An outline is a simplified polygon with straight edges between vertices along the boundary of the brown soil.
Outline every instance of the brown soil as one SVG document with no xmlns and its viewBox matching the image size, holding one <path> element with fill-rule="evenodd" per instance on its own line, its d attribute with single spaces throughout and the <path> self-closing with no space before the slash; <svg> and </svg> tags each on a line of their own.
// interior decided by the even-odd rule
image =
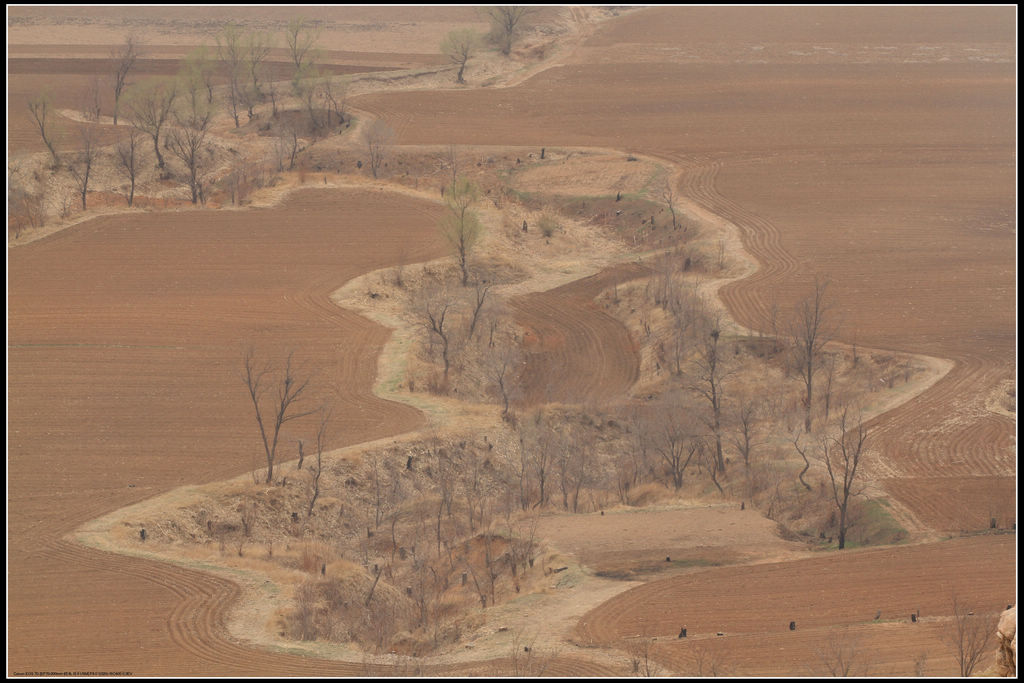
<svg viewBox="0 0 1024 683">
<path fill-rule="evenodd" d="M 942 640 L 941 623 L 948 623 L 953 593 L 996 614 L 1015 599 L 1014 580 L 1015 535 L 957 539 L 924 545 L 857 551 L 786 562 L 716 569 L 654 581 L 623 593 L 583 616 L 577 627 L 577 639 L 584 644 L 608 644 L 623 648 L 630 638 L 657 637 L 656 659 L 673 671 L 692 674 L 694 647 L 707 646 L 730 674 L 741 675 L 814 674 L 830 630 L 856 626 L 861 660 L 874 666 L 873 675 L 911 675 L 914 658 L 923 650 L 933 666 L 951 656 Z M 898 640 L 897 658 L 876 653 L 875 646 Z M 910 624 L 910 614 L 920 610 L 921 623 Z M 687 639 L 677 638 L 682 627 L 687 627 Z M 789 621 L 796 621 L 796 632 L 788 631 Z M 927 636 L 913 632 L 915 627 L 927 630 Z M 934 591 L 935 585 L 944 585 L 945 591 Z"/>
<path fill-rule="evenodd" d="M 176 575 L 176 569 L 148 567 L 118 579 L 119 558 L 61 542 L 59 537 L 99 514 L 182 483 L 213 480 L 251 467 L 257 435 L 238 374 L 244 346 L 251 343 L 258 356 L 279 364 L 289 349 L 304 366 L 317 367 L 320 392 L 336 392 L 342 414 L 336 446 L 405 431 L 422 423 L 417 410 L 372 396 L 376 355 L 389 331 L 330 303 L 329 294 L 354 275 L 396 262 L 401 254 L 421 261 L 445 253 L 435 234 L 420 227 L 435 220 L 437 205 L 381 192 L 310 191 L 293 195 L 280 208 L 242 212 L 192 211 L 111 217 L 95 220 L 16 250 L 9 261 L 9 391 L 18 398 L 9 409 L 9 502 L 11 619 L 26 626 L 13 631 L 9 642 L 19 669 L 158 672 L 168 670 L 193 671 L 165 641 L 164 629 L 132 623 L 140 609 L 157 625 L 195 608 L 214 625 L 232 600 L 225 582 L 187 572 L 186 577 L 223 603 L 178 605 L 173 594 L 192 595 L 188 588 L 159 589 L 150 597 L 129 598 L 133 592 L 152 590 L 149 576 Z M 36 647 L 43 637 L 28 616 L 41 605 L 82 605 L 82 622 L 64 639 L 67 659 Z M 108 623 L 123 623 L 148 656 L 108 651 Z M 225 658 L 219 672 L 260 671 L 245 655 L 241 670 Z M 205 636 L 175 626 L 171 632 L 177 642 Z M 372 220 L 389 227 L 366 241 L 363 229 Z M 57 571 L 51 580 L 39 581 L 39 575 Z M 81 652 L 98 653 L 83 662 Z M 168 652 L 166 662 L 152 652 Z"/>
<path fill-rule="evenodd" d="M 525 403 L 590 403 L 604 405 L 626 396 L 639 374 L 639 362 L 628 332 L 619 321 L 600 309 L 594 300 L 603 290 L 649 273 L 646 267 L 628 263 L 558 288 L 513 299 L 517 322 L 523 329 L 522 347 L 527 356 L 522 381 Z"/>
<path fill-rule="evenodd" d="M 948 378 L 904 408 L 875 422 L 884 459 L 898 467 L 911 456 L 932 473 L 946 461 L 965 460 L 971 473 L 1007 477 L 998 505 L 1012 508 L 1013 421 L 967 408 L 1012 374 L 1014 291 L 1010 285 L 1014 268 L 1014 69 L 1011 37 L 1000 25 L 995 8 L 980 14 L 946 7 L 918 22 L 900 39 L 890 33 L 891 22 L 907 21 L 905 10 L 894 10 L 844 23 L 842 11 L 820 28 L 820 12 L 777 8 L 761 12 L 769 28 L 756 43 L 740 28 L 725 31 L 738 37 L 719 46 L 689 43 L 681 37 L 701 26 L 721 27 L 740 10 L 714 10 L 691 23 L 673 9 L 648 9 L 607 25 L 574 58 L 513 88 L 439 94 L 426 92 L 367 95 L 356 104 L 390 120 L 402 112 L 401 142 L 416 143 L 445 139 L 462 144 L 507 143 L 540 147 L 557 138 L 560 144 L 619 148 L 665 158 L 685 170 L 679 187 L 685 197 L 732 222 L 761 268 L 755 275 L 722 288 L 721 298 L 739 322 L 754 329 L 766 327 L 768 299 L 774 294 L 784 311 L 806 293 L 813 274 L 829 274 L 846 342 L 930 354 L 958 363 Z M 948 479 L 947 497 L 976 520 L 986 516 L 990 501 L 956 488 L 956 478 Z M 835 50 L 781 49 L 823 29 L 822 44 Z M 954 15 L 972 38 L 965 44 L 948 33 Z M 948 529 L 949 520 L 919 510 L 922 523 Z M 938 419 L 950 425 L 936 441 L 918 436 L 934 432 Z M 995 437 L 995 442 L 969 438 L 980 430 Z M 689 57 L 674 59 L 672 49 L 685 50 Z M 459 125 L 447 123 L 457 111 Z M 948 456 L 965 448 L 964 458 Z"/>
<path fill-rule="evenodd" d="M 581 48 L 514 87 L 361 95 L 352 103 L 393 123 L 401 144 L 584 146 L 647 154 L 679 167 L 684 198 L 732 223 L 761 270 L 721 290 L 722 299 L 740 324 L 763 328 L 771 292 L 784 307 L 803 295 L 813 273 L 829 273 L 848 342 L 952 359 L 955 369 L 921 396 L 872 421 L 885 489 L 925 528 L 959 530 L 1015 525 L 1015 418 L 986 409 L 991 392 L 1015 373 L 1015 24 L 1011 8 L 850 8 L 654 8 L 628 13 L 597 28 Z M 370 189 L 298 193 L 275 210 L 139 213 L 97 219 L 8 252 L 8 672 L 130 671 L 138 675 L 361 675 L 419 670 L 320 659 L 242 645 L 227 635 L 226 624 L 243 591 L 238 583 L 219 575 L 83 547 L 65 538 L 82 523 L 181 485 L 223 479 L 251 468 L 255 434 L 237 373 L 246 342 L 272 360 L 291 349 L 338 393 L 338 446 L 406 431 L 423 422 L 417 410 L 372 396 L 375 359 L 388 331 L 330 303 L 329 293 L 354 276 L 404 260 L 429 260 L 446 252 L 430 230 L 438 205 Z M 1015 599 L 1015 535 L 994 535 L 741 567 L 718 567 L 646 583 L 595 608 L 576 627 L 578 647 L 553 660 L 545 673 L 582 676 L 626 673 L 623 637 L 658 636 L 652 651 L 662 669 L 687 674 L 711 656 L 734 674 L 808 674 L 830 632 L 842 626 L 872 656 L 875 674 L 906 675 L 922 651 L 933 675 L 955 672 L 943 635 L 951 590 L 996 611 Z M 101 57 L 124 37 L 124 17 L 169 56 L 208 39 L 209 22 L 237 18 L 232 8 L 11 8 L 8 54 Z M 469 8 L 310 8 L 336 18 L 324 35 L 327 49 L 393 55 L 350 63 L 437 67 L 436 46 L 449 28 L 479 22 Z M 625 329 L 601 326 L 585 295 L 594 281 L 524 298 L 521 314 L 546 340 L 579 338 L 580 349 L 598 350 L 609 378 L 580 378 L 567 399 L 608 398 L 627 389 L 635 375 Z M 23 106 L 40 82 L 55 91 L 59 108 L 72 108 L 91 75 L 48 71 L 8 75 L 10 149 L 40 151 Z M 644 569 L 646 555 L 626 568 L 599 536 L 573 550 L 585 561 L 615 571 Z M 292 8 L 263 8 L 248 20 L 276 29 L 295 14 Z M 608 514 L 550 534 L 571 541 L 608 520 Z M 473 661 L 423 673 L 486 673 L 490 664 Z M 695 564 L 743 555 L 726 549 L 690 555 Z M 675 553 L 683 545 L 638 542 L 638 553 Z M 591 367 L 567 352 L 548 367 Z M 649 532 L 671 539 L 672 521 Z M 775 539 L 750 550 L 775 553 Z M 923 623 L 903 623 L 919 607 Z M 674 638 L 684 624 L 694 638 Z"/>
</svg>

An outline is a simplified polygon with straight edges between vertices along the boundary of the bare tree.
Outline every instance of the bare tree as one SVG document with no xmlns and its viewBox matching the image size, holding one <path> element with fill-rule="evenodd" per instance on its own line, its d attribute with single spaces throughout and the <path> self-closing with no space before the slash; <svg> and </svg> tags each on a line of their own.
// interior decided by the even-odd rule
<svg viewBox="0 0 1024 683">
<path fill-rule="evenodd" d="M 83 101 L 82 109 L 86 119 L 94 123 L 98 123 L 101 115 L 101 87 L 99 78 L 94 78 L 89 86 Z"/>
<path fill-rule="evenodd" d="M 277 156 L 277 167 L 278 171 L 283 170 L 284 158 L 288 157 L 288 171 L 293 170 L 296 156 L 299 150 L 299 140 L 298 129 L 294 121 L 284 119 L 276 126 L 275 149 Z"/>
<path fill-rule="evenodd" d="M 127 79 L 130 72 L 134 67 L 139 57 L 139 44 L 138 39 L 132 36 L 127 36 L 124 44 L 111 53 L 111 58 L 114 64 L 114 101 L 113 124 L 117 126 L 120 100 L 127 84 Z"/>
<path fill-rule="evenodd" d="M 492 286 L 484 280 L 476 283 L 474 289 L 474 297 L 471 302 L 471 312 L 470 323 L 467 334 L 467 339 L 472 339 L 488 294 Z"/>
<path fill-rule="evenodd" d="M 128 133 L 127 137 L 123 138 L 116 146 L 116 160 L 119 166 L 123 170 L 129 181 L 129 190 L 126 198 L 129 208 L 133 205 L 134 194 L 140 154 L 139 143 L 139 131 L 132 127 Z"/>
<path fill-rule="evenodd" d="M 375 120 L 367 129 L 364 135 L 364 139 L 369 155 L 369 165 L 374 178 L 378 178 L 380 172 L 395 137 L 394 130 L 381 120 Z"/>
<path fill-rule="evenodd" d="M 435 336 L 440 340 L 442 348 L 442 359 L 444 366 L 444 383 L 446 387 L 450 368 L 450 353 L 453 339 L 449 316 L 452 312 L 454 307 L 454 298 L 441 288 L 433 291 L 425 293 L 421 306 L 428 332 Z"/>
<path fill-rule="evenodd" d="M 672 485 L 676 491 L 682 488 L 685 473 L 696 457 L 701 455 L 705 447 L 703 440 L 698 435 L 698 426 L 693 423 L 688 414 L 673 406 L 664 406 L 657 417 L 657 426 L 654 432 L 654 450 L 660 458 L 671 479 Z"/>
<path fill-rule="evenodd" d="M 674 187 L 671 179 L 667 179 L 662 190 L 662 200 L 666 205 L 670 212 L 673 230 L 677 230 L 679 226 L 676 210 L 676 205 L 678 200 L 675 187 Z"/>
<path fill-rule="evenodd" d="M 132 118 L 133 125 L 152 139 L 158 168 L 163 169 L 166 164 L 161 153 L 160 135 L 172 112 L 178 93 L 178 82 L 171 79 L 150 80 L 135 87 L 128 98 L 127 104 Z"/>
<path fill-rule="evenodd" d="M 836 509 L 839 515 L 838 548 L 844 550 L 848 528 L 852 525 L 849 506 L 851 499 L 861 494 L 865 486 L 857 479 L 858 471 L 864 456 L 864 448 L 869 432 L 859 417 L 855 426 L 848 421 L 848 407 L 844 407 L 837 425 L 837 435 L 826 434 L 821 437 L 821 452 L 819 459 L 826 469 L 829 489 Z"/>
<path fill-rule="evenodd" d="M 445 198 L 448 211 L 441 220 L 440 228 L 442 233 L 455 252 L 462 274 L 462 286 L 468 286 L 468 255 L 477 242 L 482 232 L 482 226 L 476 214 L 471 209 L 479 197 L 479 190 L 470 180 L 461 177 L 448 190 Z"/>
<path fill-rule="evenodd" d="M 71 175 L 80 198 L 83 212 L 87 208 L 86 203 L 88 187 L 98 153 L 98 146 L 96 130 L 92 125 L 86 124 L 79 127 L 79 150 L 74 154 L 73 159 L 68 165 L 68 169 Z"/>
<path fill-rule="evenodd" d="M 251 399 L 265 452 L 267 465 L 266 484 L 273 483 L 273 471 L 281 429 L 285 423 L 312 414 L 314 410 L 302 410 L 297 407 L 305 395 L 310 381 L 310 377 L 298 377 L 293 367 L 293 355 L 289 353 L 282 374 L 275 380 L 272 375 L 273 369 L 268 363 L 258 368 L 251 348 L 244 357 L 242 378 L 246 385 Z"/>
<path fill-rule="evenodd" d="M 447 188 L 455 184 L 457 180 L 459 166 L 458 149 L 455 144 L 448 144 L 437 158 L 439 169 L 440 170 L 450 175 L 450 181 L 445 184 L 442 188 L 442 197 Z"/>
<path fill-rule="evenodd" d="M 798 475 L 799 480 L 806 490 L 810 491 L 813 488 L 805 481 L 804 476 L 810 467 L 810 461 L 808 456 L 809 446 L 800 444 L 800 432 L 796 431 L 791 440 L 795 449 L 805 463 L 804 467 Z"/>
<path fill-rule="evenodd" d="M 293 81 L 293 92 L 304 106 L 309 120 L 309 130 L 314 139 L 319 136 L 319 132 L 322 125 L 317 113 L 320 85 L 318 73 L 314 67 L 309 67 L 311 72 Z"/>
<path fill-rule="evenodd" d="M 794 342 L 796 364 L 805 388 L 804 403 L 805 411 L 805 432 L 810 434 L 812 422 L 813 392 L 813 379 L 819 368 L 819 361 L 823 347 L 835 335 L 836 327 L 831 315 L 831 305 L 827 297 L 828 279 L 815 277 L 814 290 L 809 296 L 797 304 L 794 318 L 791 322 L 791 336 Z"/>
<path fill-rule="evenodd" d="M 168 147 L 185 165 L 188 172 L 187 183 L 191 192 L 191 203 L 195 204 L 202 200 L 205 204 L 205 195 L 201 169 L 212 113 L 211 107 L 202 96 L 202 84 L 192 79 L 185 81 L 182 106 L 173 113 L 177 124 L 170 132 L 167 139 Z"/>
<path fill-rule="evenodd" d="M 862 676 L 869 676 L 867 653 L 862 648 L 858 638 L 845 631 L 831 631 L 818 652 L 819 660 L 823 674 L 835 677 Z"/>
<path fill-rule="evenodd" d="M 320 29 L 311 21 L 300 16 L 290 21 L 285 30 L 285 42 L 295 69 L 293 77 L 293 86 L 297 86 L 300 79 L 308 77 L 309 69 L 317 57 L 315 46 L 320 34 Z"/>
<path fill-rule="evenodd" d="M 498 46 L 503 54 L 509 56 L 514 39 L 520 33 L 524 19 L 529 15 L 535 12 L 538 8 L 534 6 L 496 6 L 483 8 L 483 12 L 490 20 L 492 28 L 489 36 Z"/>
<path fill-rule="evenodd" d="M 224 68 L 228 79 L 227 102 L 236 127 L 240 127 L 239 110 L 243 104 L 245 86 L 243 82 L 245 77 L 245 47 L 243 43 L 244 38 L 241 28 L 236 24 L 231 23 L 226 25 L 216 37 L 218 57 Z"/>
<path fill-rule="evenodd" d="M 329 131 L 332 127 L 332 114 L 338 117 L 339 125 L 345 124 L 346 114 L 346 102 L 348 83 L 346 79 L 336 82 L 327 74 L 321 79 L 319 88 L 320 94 L 324 101 L 326 110 L 326 127 Z"/>
<path fill-rule="evenodd" d="M 322 456 L 326 445 L 327 431 L 328 426 L 331 416 L 331 411 L 325 406 L 319 407 L 319 424 L 315 442 L 316 454 L 316 460 L 312 475 L 311 487 L 312 491 L 307 511 L 307 518 L 311 517 L 316 502 L 320 494 L 320 481 L 323 469 Z"/>
<path fill-rule="evenodd" d="M 447 34 L 441 45 L 441 53 L 454 64 L 459 66 L 456 82 L 461 84 L 465 82 L 463 76 L 468 60 L 476 54 L 480 44 L 480 35 L 471 29 L 455 29 Z"/>
<path fill-rule="evenodd" d="M 278 84 L 272 79 L 268 80 L 266 85 L 267 89 L 267 94 L 270 98 L 272 107 L 272 117 L 276 119 L 279 113 L 278 106 Z"/>
<path fill-rule="evenodd" d="M 508 335 L 502 335 L 491 349 L 488 361 L 488 375 L 495 383 L 502 401 L 502 418 L 509 418 L 509 404 L 515 394 L 516 380 L 516 373 L 522 360 L 518 345 Z"/>
<path fill-rule="evenodd" d="M 720 351 L 720 321 L 716 318 L 712 323 L 712 327 L 703 343 L 698 348 L 698 353 L 694 362 L 696 370 L 694 383 L 691 388 L 707 402 L 709 410 L 704 420 L 712 435 L 714 443 L 714 466 L 718 473 L 724 471 L 725 467 L 722 445 L 722 432 L 723 380 L 732 372 L 725 367 L 724 358 Z"/>
<path fill-rule="evenodd" d="M 260 31 L 252 31 L 246 37 L 244 45 L 245 51 L 245 64 L 250 82 L 249 86 L 253 101 L 261 101 L 263 97 L 262 81 L 264 77 L 264 64 L 274 45 L 273 37 L 268 33 Z"/>
<path fill-rule="evenodd" d="M 549 493 L 547 486 L 553 465 L 560 435 L 545 415 L 542 408 L 538 408 L 536 412 L 521 421 L 519 428 L 520 448 L 528 464 L 529 471 L 537 482 L 538 499 L 533 508 L 542 508 L 546 504 Z"/>
<path fill-rule="evenodd" d="M 15 239 L 19 238 L 23 230 L 29 227 L 40 227 L 44 221 L 43 198 L 42 192 L 29 190 L 22 187 L 15 187 L 12 182 L 8 184 L 8 203 L 9 229 L 13 229 Z"/>
<path fill-rule="evenodd" d="M 833 386 L 835 381 L 838 361 L 836 354 L 824 354 L 823 363 L 825 374 L 825 384 L 823 388 L 824 409 L 824 417 L 826 421 L 829 420 L 833 393 Z"/>
<path fill-rule="evenodd" d="M 745 470 L 749 473 L 752 453 L 755 446 L 760 445 L 757 441 L 757 421 L 759 417 L 759 402 L 752 398 L 746 397 L 741 399 L 735 410 L 735 431 L 732 439 L 732 443 L 743 460 Z"/>
<path fill-rule="evenodd" d="M 960 600 L 955 592 L 952 596 L 952 620 L 947 628 L 945 640 L 952 648 L 960 669 L 960 676 L 965 677 L 971 676 L 990 644 L 998 620 L 990 615 L 977 614 L 971 610 Z"/>
<path fill-rule="evenodd" d="M 54 131 L 54 123 L 51 115 L 52 101 L 50 96 L 46 93 L 42 93 L 28 101 L 28 109 L 40 132 L 42 140 L 51 154 L 54 166 L 59 166 L 60 160 L 53 143 Z"/>
<path fill-rule="evenodd" d="M 649 677 L 659 676 L 662 672 L 661 668 L 654 660 L 651 655 L 655 639 L 647 635 L 639 635 L 625 640 L 625 649 L 629 656 L 632 666 L 632 672 L 638 676 Z"/>
<path fill-rule="evenodd" d="M 213 104 L 214 75 L 216 70 L 215 64 L 209 53 L 209 48 L 204 45 L 196 48 L 189 52 L 184 59 L 181 70 L 187 79 L 192 79 L 202 83 L 206 90 L 207 98 L 207 104 Z"/>
</svg>

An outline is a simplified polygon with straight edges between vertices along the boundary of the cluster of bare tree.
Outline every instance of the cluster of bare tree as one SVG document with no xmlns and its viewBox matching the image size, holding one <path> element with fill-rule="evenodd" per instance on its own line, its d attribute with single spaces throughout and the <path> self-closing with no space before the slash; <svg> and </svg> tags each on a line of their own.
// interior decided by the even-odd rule
<svg viewBox="0 0 1024 683">
<path fill-rule="evenodd" d="M 276 42 L 271 34 L 258 30 L 246 31 L 234 23 L 226 25 L 215 37 L 216 48 L 198 47 L 183 59 L 177 77 L 153 78 L 132 82 L 145 48 L 133 35 L 111 53 L 113 102 L 113 123 L 128 117 L 131 126 L 115 145 L 112 163 L 125 180 L 125 197 L 129 207 L 134 204 L 137 182 L 147 166 L 141 138 L 150 139 L 157 169 L 168 179 L 170 175 L 164 154 L 167 150 L 183 166 L 182 178 L 194 204 L 206 202 L 215 155 L 209 132 L 217 107 L 223 106 L 239 128 L 242 111 L 251 121 L 256 115 L 255 105 L 270 100 L 276 121 L 281 93 L 271 73 L 269 59 Z M 277 170 L 293 167 L 304 135 L 316 137 L 346 122 L 345 83 L 319 74 L 316 64 L 319 30 L 315 24 L 300 17 L 290 21 L 283 35 L 293 66 L 292 89 L 308 115 L 308 127 L 301 127 L 292 116 L 276 127 Z M 51 97 L 45 92 L 29 100 L 28 110 L 51 157 L 54 172 L 66 167 L 84 211 L 97 164 L 103 162 L 97 127 L 102 109 L 101 84 L 98 78 L 84 96 L 81 108 L 88 122 L 77 127 L 74 150 L 61 155 L 55 146 L 59 134 Z M 262 161 L 241 160 L 238 171 L 224 181 L 236 201 L 254 177 L 244 169 Z M 36 217 L 32 211 L 22 211 L 22 215 Z"/>
<path fill-rule="evenodd" d="M 466 613 L 498 604 L 507 595 L 515 595 L 526 574 L 533 570 L 539 549 L 536 517 L 516 515 L 514 508 L 500 495 L 504 487 L 497 471 L 489 465 L 487 444 L 435 439 L 405 451 L 398 449 L 369 453 L 360 464 L 347 463 L 329 484 L 336 487 L 340 476 L 349 482 L 362 481 L 364 485 L 346 497 L 346 514 L 362 521 L 360 539 L 349 539 L 350 557 L 357 557 L 361 568 L 347 565 L 344 577 L 327 568 L 331 563 L 331 553 L 322 553 L 311 565 L 312 578 L 299 590 L 294 611 L 286 618 L 293 638 L 351 640 L 376 651 L 389 647 L 398 632 L 413 634 L 416 654 L 423 654 L 457 637 Z"/>
<path fill-rule="evenodd" d="M 487 36 L 488 40 L 495 44 L 505 56 L 509 56 L 511 52 L 513 43 L 521 33 L 529 16 L 536 12 L 538 8 L 534 6 L 495 6 L 482 8 L 482 11 L 491 24 L 491 29 Z"/>
</svg>

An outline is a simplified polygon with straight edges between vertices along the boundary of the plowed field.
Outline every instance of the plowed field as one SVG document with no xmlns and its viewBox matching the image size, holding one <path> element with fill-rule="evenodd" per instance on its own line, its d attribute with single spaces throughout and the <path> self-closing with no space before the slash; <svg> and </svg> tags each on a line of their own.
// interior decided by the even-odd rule
<svg viewBox="0 0 1024 683">
<path fill-rule="evenodd" d="M 936 471 L 946 461 L 963 459 L 966 474 L 1006 477 L 993 491 L 1001 508 L 1012 507 L 1013 421 L 972 410 L 998 382 L 1012 375 L 1014 356 L 1015 71 L 1012 36 L 1000 23 L 998 9 L 945 8 L 909 23 L 907 11 L 893 7 L 873 17 L 849 8 L 823 21 L 820 12 L 781 8 L 759 11 L 756 31 L 746 8 L 707 11 L 650 9 L 608 24 L 572 59 L 513 88 L 446 93 L 412 92 L 360 97 L 357 104 L 394 121 L 404 143 L 449 141 L 461 144 L 587 145 L 645 152 L 683 167 L 682 194 L 734 223 L 761 268 L 756 275 L 723 288 L 720 295 L 735 317 L 747 326 L 766 328 L 768 298 L 774 293 L 784 312 L 807 291 L 814 274 L 829 275 L 844 342 L 931 354 L 958 362 L 951 376 L 893 416 L 881 416 L 874 425 L 885 467 Z M 949 477 L 944 499 L 974 521 L 986 517 L 991 500 L 957 486 Z M 956 529 L 948 515 L 936 516 L 891 481 L 886 487 L 927 526 Z M 944 436 L 920 448 L 916 435 L 934 433 L 938 415 L 948 425 Z M 694 37 L 706 28 L 728 36 L 719 44 Z M 892 35 L 892 22 L 902 22 L 903 36 Z M 983 442 L 970 438 L 983 432 L 992 438 Z"/>
<path fill-rule="evenodd" d="M 657 637 L 656 657 L 674 671 L 693 673 L 693 647 L 707 646 L 734 675 L 814 673 L 831 630 L 857 627 L 849 637 L 858 639 L 861 659 L 875 666 L 874 675 L 912 675 L 912 660 L 923 650 L 933 662 L 950 656 L 940 630 L 926 625 L 951 614 L 951 596 L 996 612 L 1015 600 L 1015 535 L 963 539 L 895 549 L 866 550 L 796 561 L 717 569 L 650 582 L 619 595 L 582 617 L 576 631 L 582 643 L 623 645 L 635 637 Z M 876 645 L 900 640 L 900 658 L 876 654 Z M 922 622 L 911 623 L 910 614 L 919 612 Z M 789 622 L 796 621 L 796 631 L 789 631 Z M 688 638 L 677 638 L 685 626 Z M 944 592 L 934 590 L 935 585 L 944 585 Z M 880 623 L 872 623 L 880 611 Z"/>
<path fill-rule="evenodd" d="M 660 157 L 682 169 L 681 194 L 733 222 L 761 268 L 754 276 L 721 289 L 722 299 L 740 323 L 763 327 L 772 291 L 784 308 L 800 297 L 816 272 L 830 275 L 846 342 L 938 356 L 956 361 L 951 373 L 919 397 L 873 421 L 874 475 L 925 529 L 959 530 L 1015 523 L 1015 421 L 985 409 L 993 388 L 1015 373 L 1016 13 L 1013 7 L 803 8 L 650 8 L 610 21 L 563 61 L 512 87 L 409 92 L 353 98 L 352 105 L 390 121 L 401 144 L 592 146 Z M 386 330 L 331 304 L 328 294 L 354 275 L 398 262 L 430 259 L 446 253 L 434 230 L 438 206 L 386 193 L 307 191 L 267 210 L 136 214 L 96 219 L 8 253 L 8 672 L 130 671 L 138 675 L 367 675 L 385 670 L 247 648 L 228 639 L 223 625 L 240 589 L 221 577 L 83 548 L 64 536 L 89 519 L 180 485 L 226 478 L 252 467 L 257 435 L 238 374 L 246 345 L 274 362 L 293 349 L 301 367 L 317 367 L 316 385 L 335 394 L 337 446 L 409 430 L 423 419 L 414 409 L 375 398 L 370 389 Z M 934 675 L 956 672 L 941 635 L 952 591 L 996 611 L 1016 598 L 1015 535 L 842 553 L 780 564 L 719 568 L 649 583 L 600 605 L 580 622 L 577 639 L 622 649 L 624 637 L 657 636 L 652 655 L 669 672 L 708 673 L 711 659 L 733 674 L 809 674 L 835 628 L 873 657 L 873 674 L 910 674 L 920 652 Z M 536 374 L 590 367 L 596 354 L 607 373 L 596 379 L 578 372 L 562 401 L 614 400 L 636 377 L 627 334 L 586 303 L 599 278 L 522 300 L 520 320 L 537 332 Z M 66 24 L 38 25 L 17 9 L 8 17 L 9 43 L 44 48 L 50 57 L 83 49 L 98 63 L 133 25 L 159 46 L 197 45 L 229 8 L 205 8 L 188 17 L 169 9 L 70 8 Z M 328 26 L 325 49 L 403 53 L 436 65 L 437 43 L 449 28 L 478 22 L 466 7 L 433 20 L 435 9 L 360 10 L 356 24 Z M 93 68 L 59 61 L 68 68 L 9 78 L 9 150 L 42 149 L 22 112 L 37 83 L 53 89 L 59 106 L 74 106 Z M 585 649 L 554 661 L 547 674 L 590 675 L 621 673 L 587 659 Z M 271 8 L 245 19 L 279 28 L 295 10 Z M 448 670 L 454 674 L 487 672 L 487 663 Z M 693 638 L 675 638 L 684 624 Z M 401 10 L 421 23 L 402 23 Z M 919 608 L 922 622 L 905 622 Z"/>
<path fill-rule="evenodd" d="M 8 448 L 9 600 L 11 661 L 21 670 L 89 670 L 146 673 L 207 671 L 210 665 L 178 651 L 168 642 L 213 637 L 191 632 L 188 620 L 208 631 L 230 603 L 231 589 L 221 580 L 139 561 L 123 562 L 123 558 L 72 546 L 58 539 L 88 519 L 177 485 L 219 479 L 254 466 L 248 454 L 258 451 L 258 433 L 239 372 L 243 353 L 250 343 L 259 359 L 280 364 L 292 349 L 300 366 L 317 367 L 316 390 L 337 400 L 339 417 L 338 446 L 405 431 L 421 423 L 417 410 L 373 397 L 376 356 L 389 333 L 384 328 L 334 306 L 328 296 L 351 277 L 405 258 L 430 259 L 445 253 L 435 230 L 438 206 L 381 192 L 312 191 L 298 192 L 277 209 L 230 212 L 199 211 L 103 218 L 13 251 L 9 261 L 8 322 Z M 59 652 L 37 645 L 52 637 L 58 615 L 74 616 Z M 259 673 L 250 655 L 238 654 L 246 672 Z M 217 656 L 221 673 L 234 672 L 230 660 Z M 382 226 L 368 239 L 365 229 L 370 224 Z M 199 642 L 187 648 L 201 656 Z"/>
<path fill-rule="evenodd" d="M 639 360 L 628 332 L 619 321 L 601 310 L 594 300 L 604 290 L 647 274 L 649 270 L 642 266 L 627 263 L 555 289 L 521 297 L 513 301 L 517 321 L 524 329 L 523 347 L 527 357 L 523 378 L 524 404 L 552 402 L 605 404 L 624 397 L 639 375 Z"/>
</svg>

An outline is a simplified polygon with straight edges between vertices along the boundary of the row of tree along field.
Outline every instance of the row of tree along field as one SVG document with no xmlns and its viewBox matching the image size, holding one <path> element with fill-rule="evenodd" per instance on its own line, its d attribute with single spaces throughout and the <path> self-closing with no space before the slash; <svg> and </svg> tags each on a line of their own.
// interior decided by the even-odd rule
<svg viewBox="0 0 1024 683">
<path fill-rule="evenodd" d="M 74 196 L 84 212 L 99 170 L 116 172 L 129 208 L 135 203 L 136 191 L 144 179 L 177 177 L 187 189 L 192 204 L 205 204 L 216 182 L 233 203 L 240 203 L 248 192 L 270 181 L 267 174 L 294 169 L 299 152 L 319 139 L 344 130 L 352 124 L 346 108 L 347 78 L 333 76 L 323 62 L 319 24 L 299 17 L 289 22 L 280 35 L 226 24 L 215 37 L 214 45 L 196 47 L 181 61 L 178 76 L 132 80 L 147 47 L 131 36 L 110 54 L 111 74 L 105 79 L 95 78 L 76 108 L 83 120 L 76 124 L 71 149 L 58 150 L 59 134 L 67 124 L 54 107 L 52 95 L 44 89 L 28 102 L 28 111 L 50 156 L 49 175 L 74 188 Z M 452 30 L 439 48 L 458 69 L 456 78 L 461 84 L 468 61 L 489 41 L 507 55 L 534 7 L 490 7 L 482 10 L 493 26 L 485 37 L 468 28 Z M 74 209 L 67 195 L 47 196 L 46 181 L 30 182 L 14 163 L 9 199 L 9 227 L 18 237 L 24 229 L 40 227 L 53 212 L 66 219 Z M 269 141 L 260 159 L 245 158 L 232 146 L 211 133 L 216 115 L 228 114 L 236 130 L 265 115 L 259 130 Z M 377 178 L 394 134 L 383 122 L 376 122 L 363 133 L 370 173 Z M 127 120 L 129 125 L 110 147 L 102 125 L 105 115 L 115 128 Z M 288 60 L 284 65 L 271 57 L 283 45 Z M 102 106 L 107 88 L 113 97 L 109 111 Z"/>
</svg>

